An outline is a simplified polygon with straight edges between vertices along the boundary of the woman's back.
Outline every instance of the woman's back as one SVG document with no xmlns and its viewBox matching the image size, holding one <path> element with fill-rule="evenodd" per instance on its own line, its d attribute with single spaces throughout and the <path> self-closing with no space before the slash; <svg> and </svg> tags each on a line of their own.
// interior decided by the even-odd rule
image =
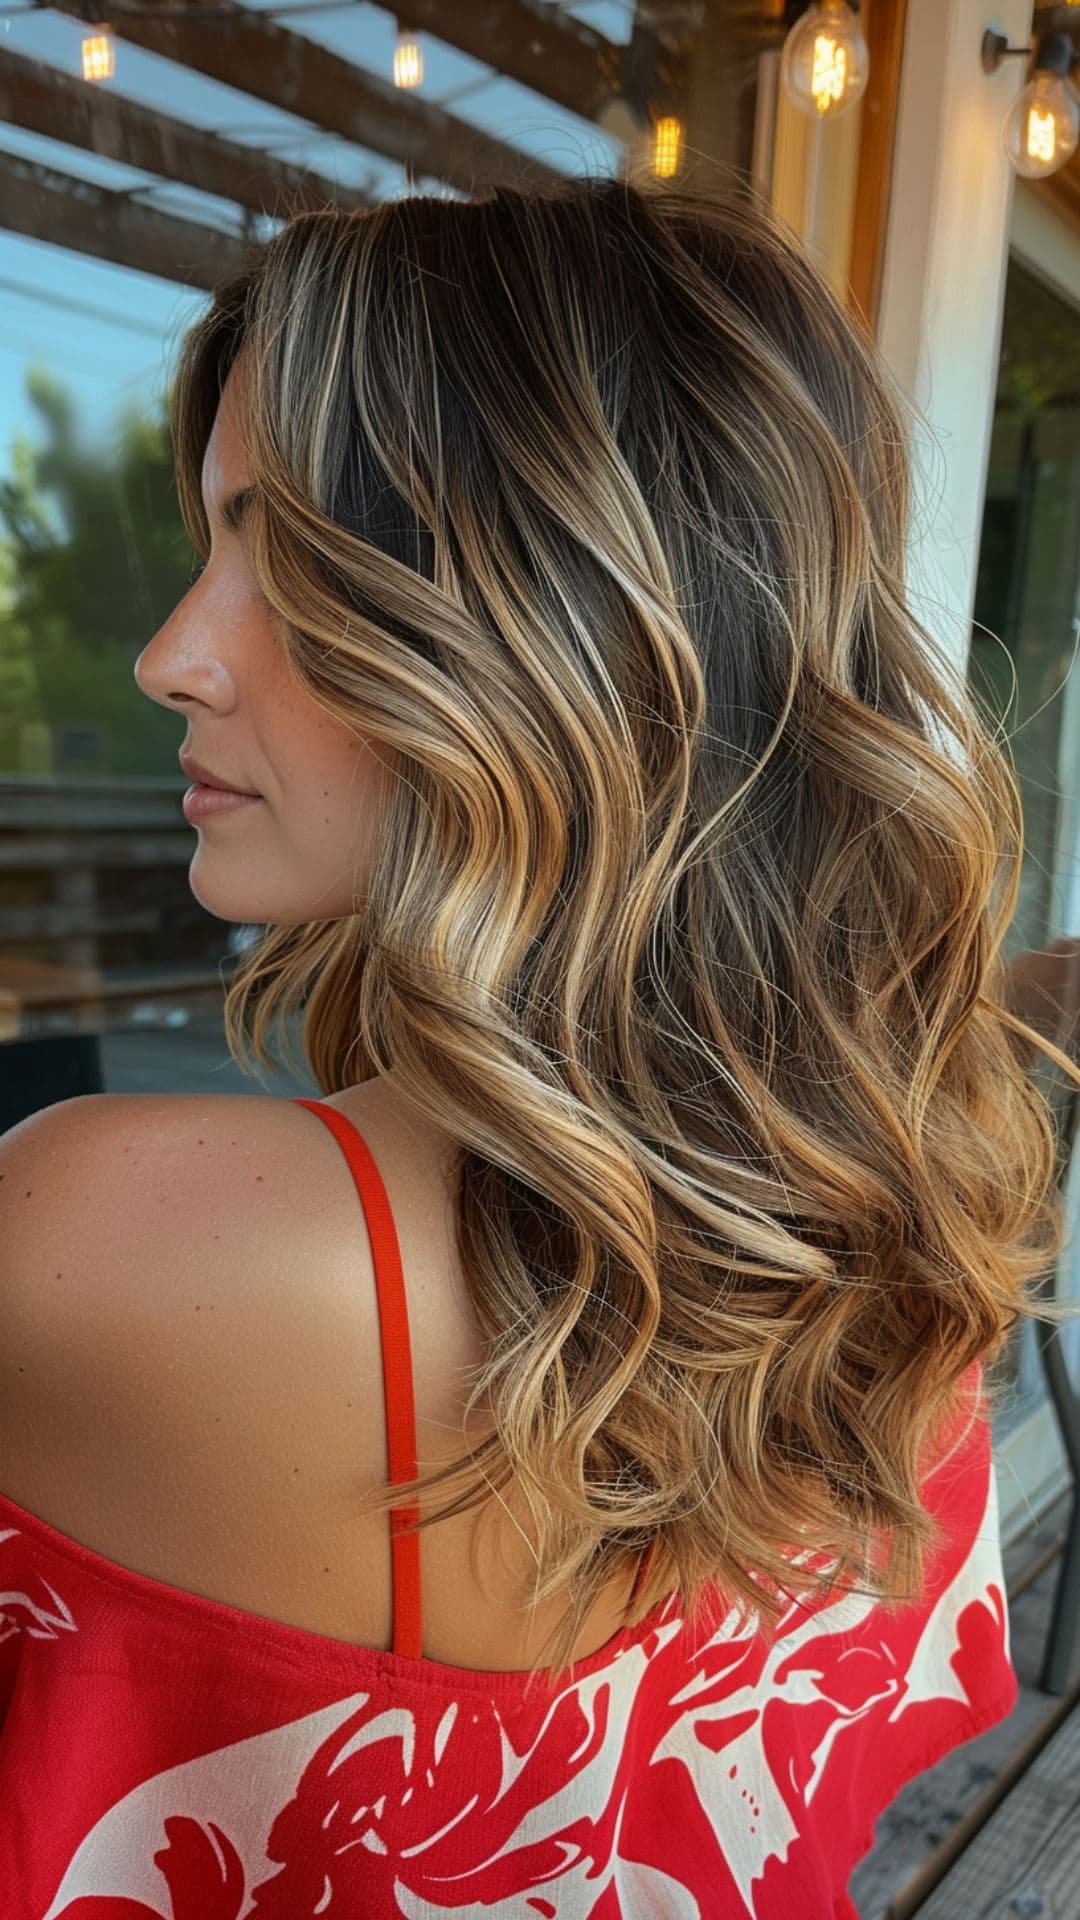
<svg viewBox="0 0 1080 1920">
<path fill-rule="evenodd" d="M 100 1386 L 111 1368 L 112 1401 L 98 1400 L 98 1450 L 79 1449 L 92 1409 L 66 1393 L 67 1470 L 37 1479 L 12 1445 L 1 1483 L 0 1892 L 11 1920 L 59 1920 L 92 1896 L 141 1902 L 145 1913 L 294 1916 L 308 1899 L 358 1915 L 517 1912 L 644 1920 L 673 1903 L 720 1920 L 815 1920 L 853 1912 L 843 1889 L 881 1809 L 911 1774 L 1007 1711 L 1014 1699 L 986 1427 L 979 1422 L 927 1489 L 946 1531 L 922 1602 L 893 1617 L 859 1598 L 789 1610 L 771 1644 L 722 1607 L 690 1637 L 669 1599 L 620 1632 L 621 1592 L 553 1699 L 526 1686 L 530 1649 L 513 1622 L 524 1584 L 493 1573 L 487 1598 L 467 1567 L 467 1515 L 393 1545 L 383 1516 L 351 1516 L 349 1502 L 386 1475 L 386 1431 L 407 1456 L 410 1401 L 423 1458 L 453 1457 L 460 1396 L 450 1383 L 483 1352 L 447 1241 L 448 1191 L 436 1136 L 410 1127 L 384 1087 L 370 1084 L 317 1107 L 338 1154 L 297 1103 L 137 1099 L 69 1102 L 53 1116 L 70 1134 L 53 1203 L 81 1220 L 88 1247 L 103 1230 L 102 1193 L 128 1217 L 116 1240 L 118 1278 L 83 1301 L 84 1381 Z M 123 1169 L 86 1210 L 92 1166 L 73 1160 L 72 1121 Z M 228 1242 L 254 1210 L 266 1221 L 255 1259 L 240 1267 Z M 282 1225 L 290 1216 L 313 1261 L 305 1278 Z M 257 1190 L 275 1182 L 288 1204 L 277 1216 Z M 129 1337 L 102 1353 L 101 1329 L 128 1326 Z M 187 1285 L 175 1284 L 176 1246 L 187 1250 Z M 500 1543 L 520 1537 L 509 1514 Z M 124 1297 L 143 1255 L 141 1287 Z"/>
</svg>

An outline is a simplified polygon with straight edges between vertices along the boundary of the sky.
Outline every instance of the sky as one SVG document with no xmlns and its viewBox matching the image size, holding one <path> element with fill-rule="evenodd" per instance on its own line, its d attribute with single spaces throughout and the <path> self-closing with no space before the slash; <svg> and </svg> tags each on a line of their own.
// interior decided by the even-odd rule
<svg viewBox="0 0 1080 1920">
<path fill-rule="evenodd" d="M 19 433 L 39 439 L 40 418 L 25 389 L 28 365 L 45 365 L 79 396 L 80 438 L 87 444 L 108 444 L 117 413 L 129 407 L 160 409 L 183 331 L 208 303 L 209 294 L 0 228 L 0 473 L 10 471 L 12 442 Z M 444 182 L 419 179 L 411 189 L 400 165 L 117 38 L 115 74 L 102 87 L 300 165 L 310 164 L 336 183 L 362 185 L 380 199 L 407 191 L 451 191 Z M 600 129 L 423 33 L 424 79 L 419 95 L 567 173 L 616 170 L 617 144 Z M 135 188 L 152 204 L 230 231 L 240 230 L 237 206 L 4 123 L 0 127 L 2 149 L 106 186 Z M 277 19 L 391 82 L 396 23 L 392 11 L 355 0 L 336 11 L 305 13 L 304 5 L 271 8 Z M 45 60 L 58 69 L 81 77 L 82 23 L 53 10 L 15 4 L 0 13 L 0 47 Z M 631 16 L 628 0 L 584 0 L 563 9 L 621 44 L 627 37 Z"/>
</svg>

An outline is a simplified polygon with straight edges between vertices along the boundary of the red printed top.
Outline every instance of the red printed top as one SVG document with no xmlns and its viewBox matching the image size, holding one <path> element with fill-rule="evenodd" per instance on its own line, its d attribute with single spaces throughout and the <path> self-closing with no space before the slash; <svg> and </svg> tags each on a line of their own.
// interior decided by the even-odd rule
<svg viewBox="0 0 1080 1920">
<path fill-rule="evenodd" d="M 908 1779 L 1009 1712 L 1015 1699 L 988 1426 L 981 1416 L 924 1482 L 924 1501 L 945 1527 L 922 1597 L 892 1615 L 856 1595 L 792 1606 L 771 1633 L 723 1607 L 691 1636 L 670 1595 L 574 1668 L 552 1700 L 522 1672 L 472 1670 L 422 1658 L 419 1538 L 392 1531 L 394 1650 L 360 1647 L 179 1589 L 110 1561 L 0 1494 L 0 1911 L 7 1920 L 283 1920 L 324 1913 L 347 1920 L 440 1920 L 447 1915 L 527 1920 L 858 1920 L 846 1888 L 852 1867 L 872 1843 L 875 1819 Z M 398 1243 L 386 1191 L 366 1142 L 335 1107 L 303 1100 L 332 1130 L 353 1171 L 374 1252 L 392 1480 L 416 1471 L 411 1355 Z"/>
</svg>

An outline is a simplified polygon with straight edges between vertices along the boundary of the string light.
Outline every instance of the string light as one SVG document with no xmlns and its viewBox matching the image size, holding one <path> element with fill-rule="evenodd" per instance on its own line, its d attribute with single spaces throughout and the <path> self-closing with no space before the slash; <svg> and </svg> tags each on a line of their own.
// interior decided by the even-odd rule
<svg viewBox="0 0 1080 1920">
<path fill-rule="evenodd" d="M 397 34 L 393 60 L 394 85 L 400 88 L 417 88 L 423 83 L 423 52 L 415 31 L 402 25 L 400 19 L 396 20 Z"/>
<path fill-rule="evenodd" d="M 655 121 L 653 131 L 651 169 L 654 176 L 659 179 L 670 179 L 677 173 L 681 163 L 684 131 L 682 121 L 674 115 L 664 115 Z"/>
<path fill-rule="evenodd" d="M 849 0 L 815 0 L 789 32 L 781 53 L 780 82 L 792 104 L 818 119 L 833 118 L 848 110 L 862 96 L 868 81 L 869 59 L 866 41 Z"/>
<path fill-rule="evenodd" d="M 1033 73 L 1004 120 L 1002 132 L 1006 152 L 1018 175 L 1039 178 L 1055 172 L 1076 152 L 1080 130 L 1080 111 L 1066 84 L 1072 52 L 1064 35 L 1056 37 L 1065 43 L 1055 61 L 1053 49 L 1042 49 Z"/>
<path fill-rule="evenodd" d="M 1058 172 L 1071 158 L 1080 143 L 1080 110 L 1067 82 L 1076 56 L 1070 36 L 1052 32 L 1041 37 L 1035 47 L 1010 47 L 1007 36 L 987 29 L 982 39 L 982 70 L 993 73 L 1004 56 L 1034 53 L 1030 77 L 1017 96 L 1002 123 L 1002 143 L 1013 169 L 1021 176 L 1041 179 Z"/>
<path fill-rule="evenodd" d="M 101 27 L 95 34 L 83 37 L 81 43 L 83 78 L 88 81 L 97 82 L 113 77 L 115 70 L 115 44 L 107 27 Z"/>
</svg>

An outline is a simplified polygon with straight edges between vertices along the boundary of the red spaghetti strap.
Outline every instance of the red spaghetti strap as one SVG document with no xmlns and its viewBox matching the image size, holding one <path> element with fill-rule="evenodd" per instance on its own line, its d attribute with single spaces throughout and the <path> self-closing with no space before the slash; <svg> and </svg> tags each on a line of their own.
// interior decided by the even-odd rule
<svg viewBox="0 0 1080 1920">
<path fill-rule="evenodd" d="M 399 1244 L 386 1189 L 376 1163 L 362 1135 L 342 1113 L 321 1101 L 295 1097 L 294 1102 L 317 1114 L 335 1136 L 351 1169 L 364 1211 L 373 1256 L 380 1329 L 389 1473 L 391 1483 L 404 1482 L 417 1474 L 415 1414 L 412 1365 L 406 1299 Z M 419 1534 L 401 1531 L 419 1521 L 419 1504 L 413 1502 L 390 1510 L 393 1601 L 393 1653 L 420 1660 L 422 1645 Z"/>
</svg>

